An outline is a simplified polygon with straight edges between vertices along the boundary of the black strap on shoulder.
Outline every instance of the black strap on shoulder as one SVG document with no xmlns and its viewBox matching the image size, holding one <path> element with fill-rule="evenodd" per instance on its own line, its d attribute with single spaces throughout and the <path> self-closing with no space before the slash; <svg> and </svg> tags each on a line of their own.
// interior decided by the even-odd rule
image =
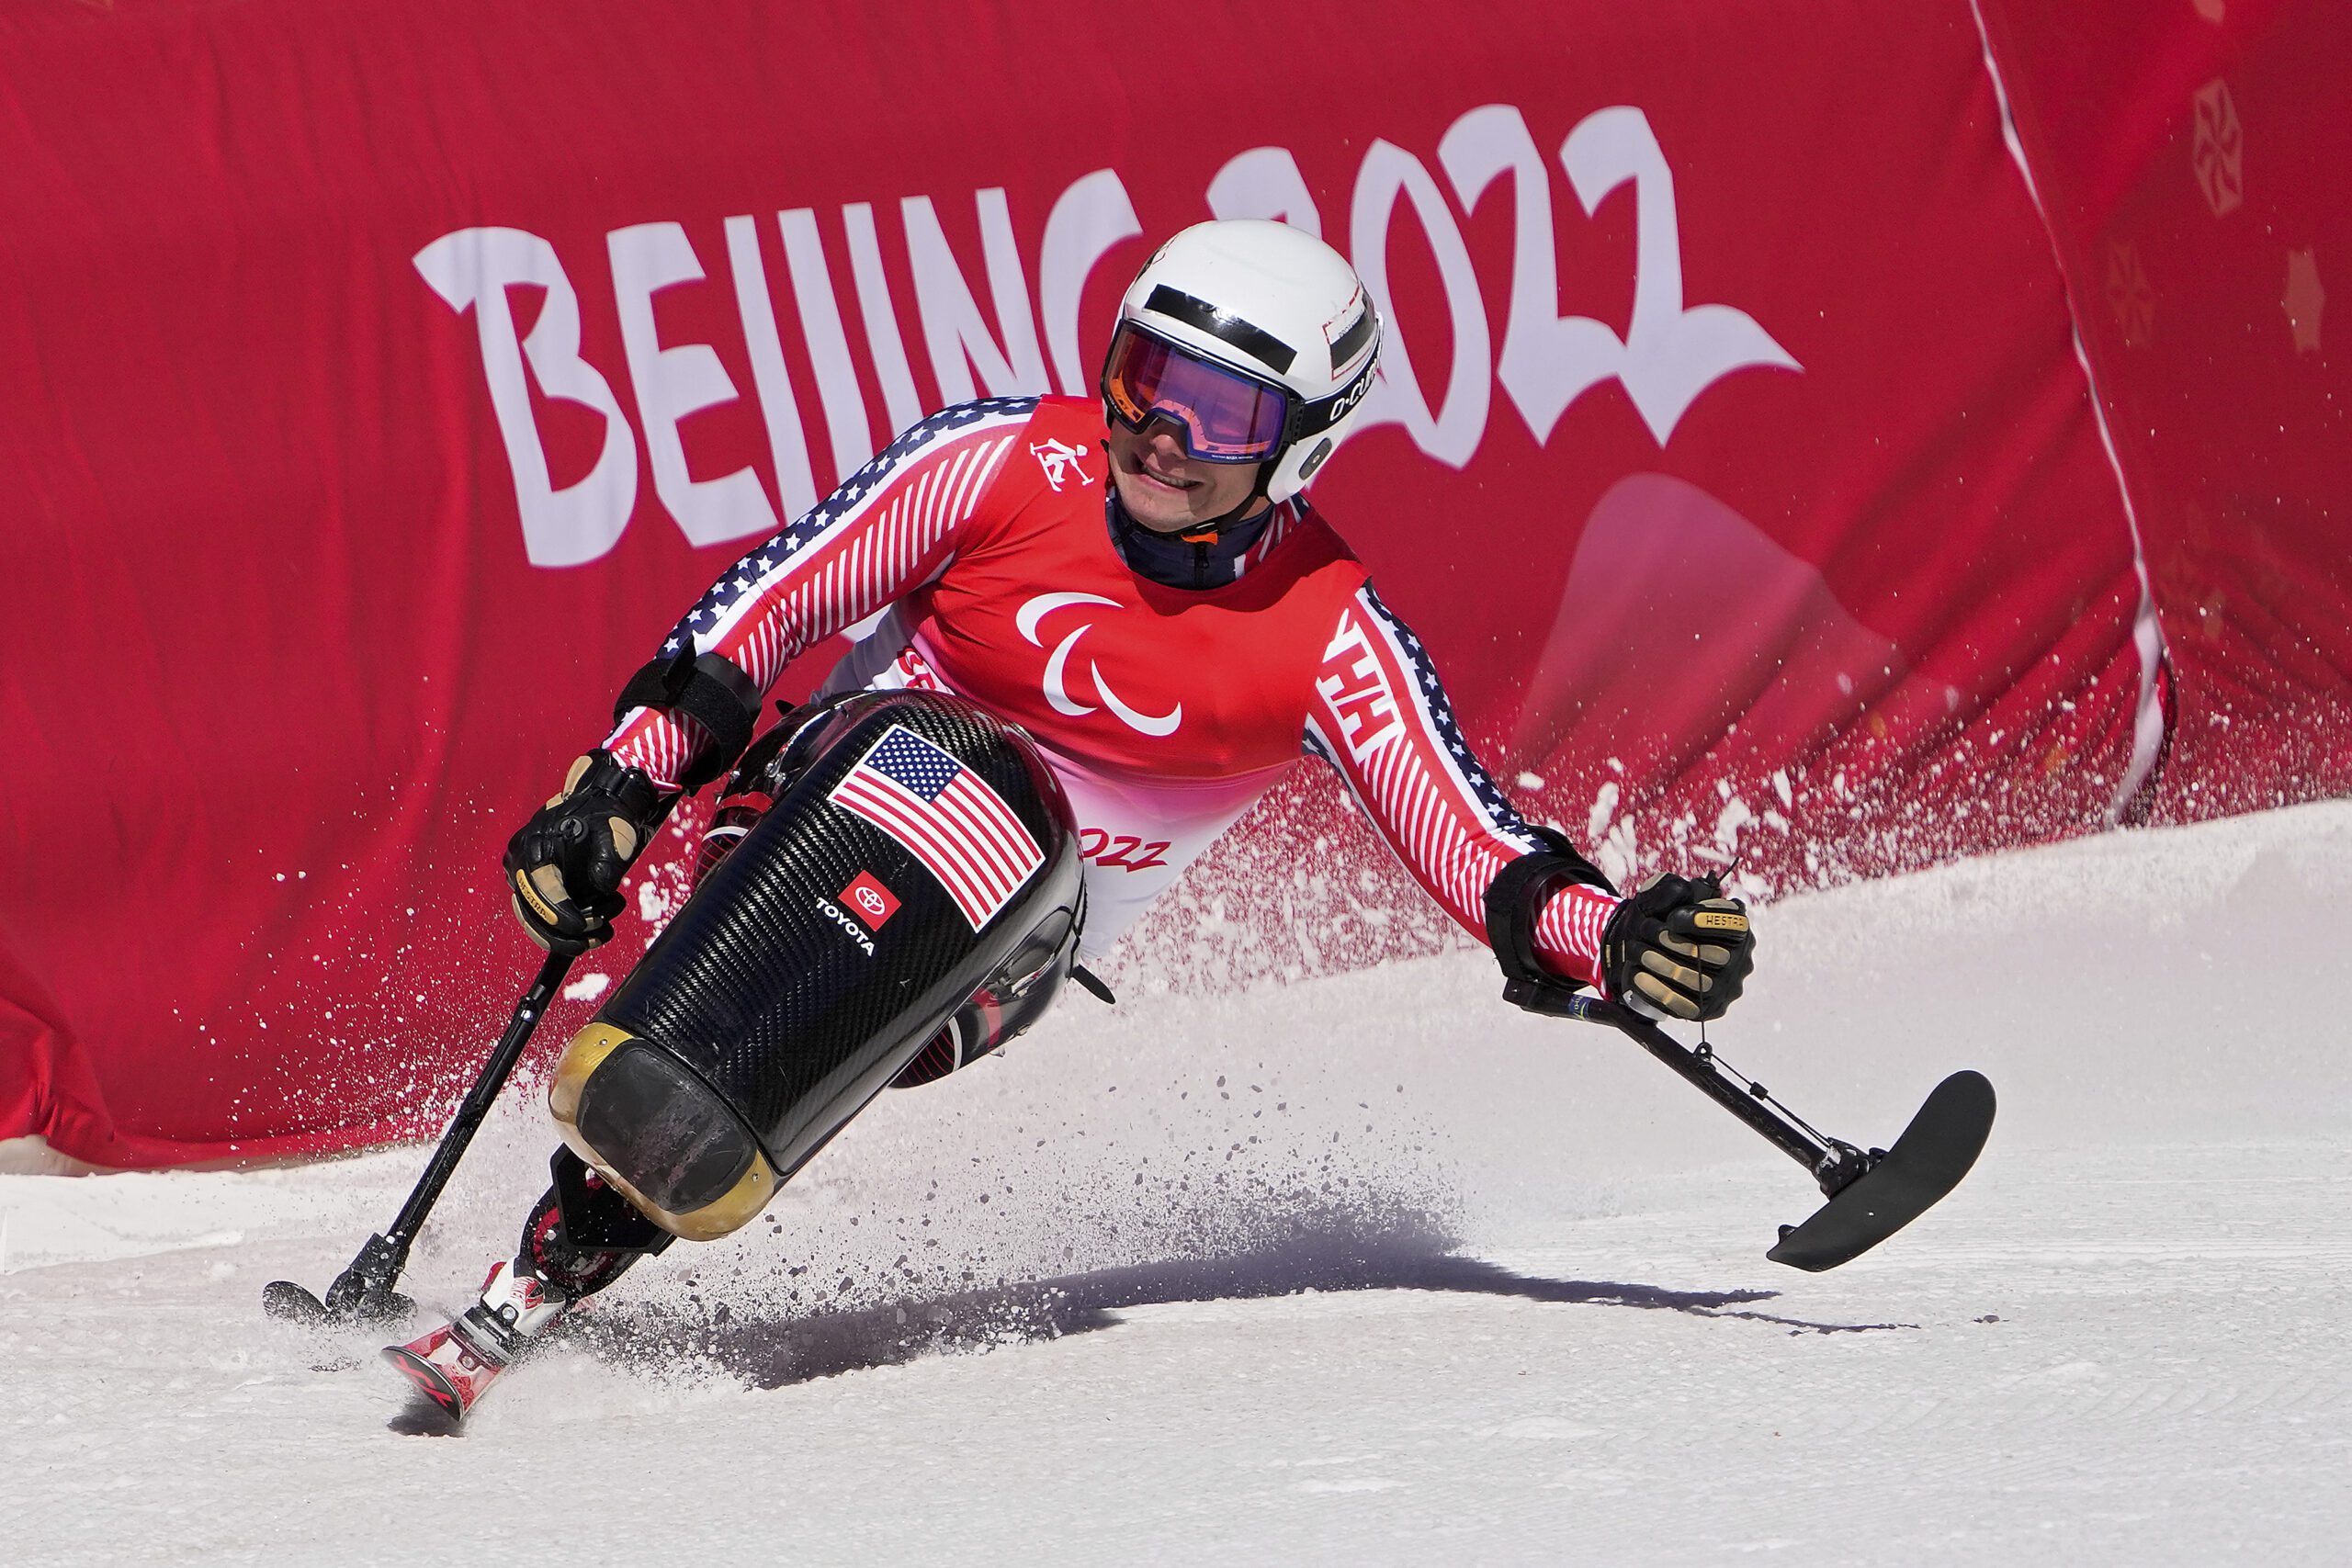
<svg viewBox="0 0 2352 1568">
<path fill-rule="evenodd" d="M 723 773 L 750 742 L 760 711 L 760 694 L 749 676 L 732 662 L 717 654 L 695 655 L 690 642 L 671 658 L 653 660 L 637 671 L 623 689 L 615 706 L 615 724 L 637 706 L 659 708 L 695 719 L 713 739 L 713 749 L 696 760 L 681 776 L 681 784 L 690 792 Z"/>
<path fill-rule="evenodd" d="M 1521 856 L 1505 866 L 1490 886 L 1484 899 L 1487 940 L 1506 977 L 1504 998 L 1528 1010 L 1556 1015 L 1566 1012 L 1567 999 L 1582 989 L 1582 984 L 1554 974 L 1540 964 L 1535 953 L 1534 932 L 1542 908 L 1559 887 L 1577 883 L 1614 891 L 1607 878 L 1575 849 L 1565 836 L 1550 829 L 1529 825 L 1525 830 L 1549 846 L 1547 850 Z"/>
</svg>

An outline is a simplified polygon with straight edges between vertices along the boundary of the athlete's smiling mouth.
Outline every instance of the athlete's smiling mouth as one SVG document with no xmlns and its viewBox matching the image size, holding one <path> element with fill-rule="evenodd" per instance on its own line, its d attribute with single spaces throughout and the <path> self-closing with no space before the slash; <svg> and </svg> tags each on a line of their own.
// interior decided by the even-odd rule
<svg viewBox="0 0 2352 1568">
<path fill-rule="evenodd" d="M 1188 479 L 1159 469 L 1148 457 L 1138 464 L 1136 471 L 1144 477 L 1170 489 L 1188 491 L 1205 481 L 1198 479 Z"/>
</svg>

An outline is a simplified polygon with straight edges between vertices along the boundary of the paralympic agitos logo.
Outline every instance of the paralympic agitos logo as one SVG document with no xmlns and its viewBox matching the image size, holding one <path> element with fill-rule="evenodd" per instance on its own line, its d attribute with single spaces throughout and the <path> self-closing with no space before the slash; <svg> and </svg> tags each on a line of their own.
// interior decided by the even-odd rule
<svg viewBox="0 0 2352 1568">
<path fill-rule="evenodd" d="M 885 266 L 876 206 L 854 201 L 823 217 L 808 207 L 696 221 L 703 249 L 678 220 L 633 223 L 605 234 L 610 292 L 591 298 L 616 324 L 623 364 L 596 366 L 583 353 L 582 257 L 514 227 L 476 226 L 442 235 L 414 254 L 416 270 L 453 311 L 471 313 L 530 561 L 548 568 L 582 564 L 611 551 L 636 513 L 642 457 L 660 503 L 690 542 L 702 547 L 771 534 L 929 411 L 980 394 L 1092 393 L 1094 367 L 1080 353 L 1080 299 L 1099 265 L 1144 231 L 1119 172 L 1103 167 L 1074 180 L 1049 206 L 1038 242 L 1024 254 L 1003 187 L 974 192 L 986 284 L 977 293 L 928 195 L 897 203 L 915 332 Z M 1498 386 L 1541 444 L 1577 399 L 1613 380 L 1662 448 L 1705 389 L 1743 367 L 1802 368 L 1753 317 L 1729 303 L 1687 304 L 1674 174 L 1645 113 L 1630 105 L 1600 108 L 1576 125 L 1548 161 L 1516 107 L 1490 103 L 1461 114 L 1437 141 L 1434 162 L 1383 138 L 1367 141 L 1350 192 L 1315 192 L 1285 147 L 1254 146 L 1214 171 L 1204 194 L 1214 216 L 1278 218 L 1324 235 L 1324 209 L 1347 213 L 1347 232 L 1326 235 L 1348 253 L 1387 321 L 1379 372 L 1363 384 L 1366 429 L 1395 423 L 1431 459 L 1464 468 L 1485 439 Z M 1586 215 L 1629 185 L 1635 211 L 1633 294 L 1623 325 L 1559 310 L 1580 280 L 1562 277 L 1555 248 L 1554 162 Z M 1413 352 L 1436 340 L 1429 298 L 1393 299 L 1386 256 L 1407 210 L 1434 261 L 1452 349 L 1442 380 Z M 1512 223 L 1507 298 L 1488 305 L 1461 220 L 1507 183 Z M 730 285 L 741 343 L 689 341 L 656 321 L 656 299 Z M 595 431 L 586 474 L 558 484 L 534 401 L 574 405 L 552 419 Z M 750 401 L 766 439 L 754 448 L 712 411 Z M 544 293 L 526 334 L 508 297 L 512 289 Z M 934 396 L 918 391 L 910 341 L 922 345 Z M 625 371 L 637 412 L 633 426 L 608 377 Z M 722 240 L 724 286 L 705 268 L 714 238 Z M 838 288 L 828 252 L 849 256 L 848 289 Z M 718 348 L 752 375 L 748 395 L 729 373 Z M 867 388 L 878 389 L 888 429 L 869 422 Z M 721 442 L 731 428 L 741 466 L 726 473 Z M 865 329 L 854 350 L 847 321 Z"/>
<path fill-rule="evenodd" d="M 1066 633 L 1048 658 L 1040 680 L 1044 694 L 1055 711 L 1069 716 L 1083 716 L 1098 707 L 1077 700 L 1069 690 L 1067 666 L 1080 639 L 1094 627 L 1091 618 Z M 1181 700 L 1165 715 L 1148 715 L 1123 701 L 1104 677 L 1099 664 L 1090 660 L 1087 667 L 1101 706 L 1108 708 L 1121 722 L 1147 736 L 1161 739 L 1175 732 L 1183 717 Z M 1035 595 L 1024 602 L 1015 615 L 1016 629 L 1034 647 L 1044 648 L 1038 627 L 1046 616 L 1063 607 L 1087 604 L 1123 609 L 1117 601 L 1090 592 L 1060 592 Z"/>
</svg>

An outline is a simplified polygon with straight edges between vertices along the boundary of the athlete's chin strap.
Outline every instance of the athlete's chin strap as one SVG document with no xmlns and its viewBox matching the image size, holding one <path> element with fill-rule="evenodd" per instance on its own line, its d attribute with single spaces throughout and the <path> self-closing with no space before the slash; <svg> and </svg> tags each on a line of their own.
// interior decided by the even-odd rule
<svg viewBox="0 0 2352 1568">
<path fill-rule="evenodd" d="M 1218 517 L 1179 534 L 1180 537 L 1196 541 L 1204 533 L 1220 538 L 1227 529 L 1255 517 L 1260 502 L 1268 501 L 1267 489 L 1272 472 L 1278 464 L 1279 457 L 1261 463 L 1251 490 L 1236 506 Z"/>
</svg>

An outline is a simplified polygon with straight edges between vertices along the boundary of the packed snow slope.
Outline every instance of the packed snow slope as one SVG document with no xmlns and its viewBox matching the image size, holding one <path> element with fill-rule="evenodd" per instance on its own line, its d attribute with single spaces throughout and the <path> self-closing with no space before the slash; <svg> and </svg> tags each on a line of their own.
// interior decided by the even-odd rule
<svg viewBox="0 0 2352 1568">
<path fill-rule="evenodd" d="M 1817 1201 L 1802 1172 L 1618 1036 L 1507 1010 L 1487 961 L 1470 953 L 1216 1000 L 1138 995 L 1109 1011 L 1079 994 L 1005 1060 L 879 1103 L 748 1233 L 643 1265 L 580 1321 L 580 1332 L 502 1383 L 461 1439 L 413 1436 L 370 1334 L 313 1334 L 262 1319 L 259 1287 L 283 1274 L 322 1287 L 413 1179 L 420 1149 L 264 1173 L 0 1178 L 0 1560 L 12 1563 L 877 1562 L 1343 1562 L 1960 1563 L 2338 1562 L 2352 1523 L 2352 1063 L 2342 1016 L 2352 964 L 2352 808 L 2332 804 L 2177 830 L 2110 836 L 1784 902 L 1762 913 L 1758 978 L 1714 1043 L 1828 1132 L 1883 1144 L 1945 1072 L 1973 1066 L 1999 1086 L 2003 1119 L 1971 1180 L 1879 1252 L 1821 1277 L 1775 1268 L 1763 1251 Z M 516 1091 L 487 1131 L 415 1254 L 407 1283 L 435 1308 L 462 1304 L 541 1185 L 548 1137 L 536 1096 Z"/>
</svg>

